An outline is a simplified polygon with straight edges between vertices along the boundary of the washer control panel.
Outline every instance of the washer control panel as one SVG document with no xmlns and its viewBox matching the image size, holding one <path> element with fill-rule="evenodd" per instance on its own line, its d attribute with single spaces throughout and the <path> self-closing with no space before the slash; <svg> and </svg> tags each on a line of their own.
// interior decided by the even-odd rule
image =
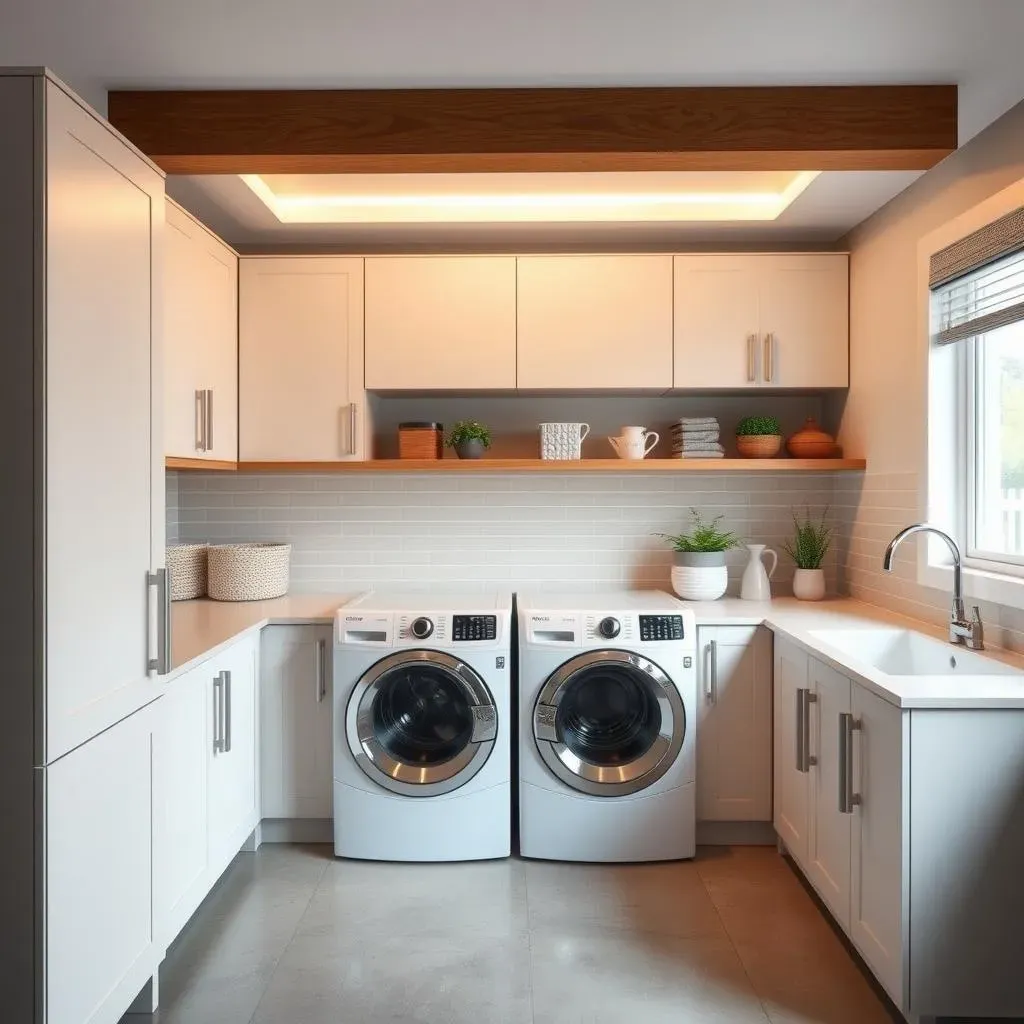
<svg viewBox="0 0 1024 1024">
<path fill-rule="evenodd" d="M 679 615 L 639 615 L 640 639 L 645 642 L 675 640 L 680 640 L 684 638 L 683 616 Z"/>
<path fill-rule="evenodd" d="M 495 640 L 497 636 L 497 615 L 454 615 L 452 619 L 452 642 L 461 642 Z"/>
</svg>

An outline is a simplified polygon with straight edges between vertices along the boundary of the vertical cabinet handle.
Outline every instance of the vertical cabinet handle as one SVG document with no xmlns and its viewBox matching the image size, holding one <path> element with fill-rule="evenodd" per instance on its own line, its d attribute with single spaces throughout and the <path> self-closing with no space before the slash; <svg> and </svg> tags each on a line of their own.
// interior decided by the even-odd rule
<svg viewBox="0 0 1024 1024">
<path fill-rule="evenodd" d="M 214 446 L 214 421 L 213 398 L 213 389 L 207 389 L 205 393 L 206 397 L 206 424 L 205 451 L 209 452 L 213 450 Z"/>
<path fill-rule="evenodd" d="M 157 592 L 157 648 L 156 657 L 147 657 L 147 670 L 162 675 L 168 674 L 171 670 L 171 609 L 169 569 L 161 568 L 155 572 L 148 572 L 146 577 L 147 589 L 151 590 L 155 588 Z"/>
<path fill-rule="evenodd" d="M 851 814 L 855 806 L 861 803 L 861 795 L 854 792 L 853 783 L 853 733 L 861 728 L 861 723 L 850 713 L 844 712 L 839 715 L 839 812 L 845 814 Z"/>
<path fill-rule="evenodd" d="M 713 704 L 717 703 L 718 675 L 717 650 L 717 640 L 710 640 L 707 647 L 709 669 L 705 677 L 705 696 L 708 703 Z"/>
<path fill-rule="evenodd" d="M 756 382 L 755 359 L 755 349 L 757 338 L 757 334 L 749 334 L 747 340 L 747 378 L 748 382 Z"/>
<path fill-rule="evenodd" d="M 774 371 L 774 335 L 770 333 L 765 334 L 763 363 L 764 367 L 764 378 L 766 382 L 772 382 Z"/>
<path fill-rule="evenodd" d="M 206 432 L 205 427 L 206 415 L 205 392 L 198 389 L 195 392 L 195 412 L 194 416 L 195 422 L 194 426 L 195 436 L 195 441 L 194 446 L 196 451 L 201 452 L 206 450 L 205 445 L 205 436 Z"/>
<path fill-rule="evenodd" d="M 315 685 L 316 700 L 319 704 L 324 700 L 327 691 L 326 672 L 326 641 L 321 639 L 316 642 Z"/>
<path fill-rule="evenodd" d="M 349 435 L 348 454 L 352 456 L 356 456 L 358 447 L 357 440 L 357 403 L 349 403 Z"/>
<path fill-rule="evenodd" d="M 225 673 L 220 671 L 213 681 L 213 721 L 214 725 L 213 738 L 213 750 L 216 754 L 224 751 L 223 704 L 223 692 L 225 680 Z"/>
<path fill-rule="evenodd" d="M 222 673 L 225 680 L 224 691 L 224 718 L 223 741 L 223 749 L 225 753 L 230 752 L 232 744 L 232 674 L 229 670 Z"/>
<path fill-rule="evenodd" d="M 810 705 L 817 702 L 817 695 L 807 688 L 799 688 L 796 692 L 797 705 L 796 714 L 796 770 L 806 774 L 812 765 L 817 765 L 817 758 L 810 753 Z"/>
</svg>

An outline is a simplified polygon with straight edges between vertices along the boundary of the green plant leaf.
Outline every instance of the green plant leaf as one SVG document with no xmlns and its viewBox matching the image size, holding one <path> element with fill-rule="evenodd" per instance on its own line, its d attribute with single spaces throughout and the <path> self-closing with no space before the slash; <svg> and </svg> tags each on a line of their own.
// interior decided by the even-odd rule
<svg viewBox="0 0 1024 1024">
<path fill-rule="evenodd" d="M 491 433 L 488 427 L 476 421 L 459 421 L 449 431 L 445 441 L 446 447 L 453 448 L 466 441 L 477 440 L 481 442 L 486 449 L 491 447 Z"/>
<path fill-rule="evenodd" d="M 747 416 L 740 420 L 736 428 L 736 436 L 755 436 L 778 435 L 782 433 L 778 419 L 773 416 Z"/>
<path fill-rule="evenodd" d="M 809 509 L 805 509 L 805 516 L 802 523 L 793 511 L 794 531 L 793 539 L 784 542 L 783 548 L 799 569 L 819 569 L 831 545 L 833 530 L 824 524 L 830 507 L 825 507 L 818 521 L 812 520 Z"/>
<path fill-rule="evenodd" d="M 658 533 L 654 535 L 665 539 L 676 552 L 721 552 L 739 546 L 740 541 L 733 533 L 721 530 L 718 525 L 724 517 L 720 514 L 708 523 L 704 520 L 699 510 L 691 507 L 690 512 L 693 523 L 690 531 L 675 535 Z"/>
</svg>

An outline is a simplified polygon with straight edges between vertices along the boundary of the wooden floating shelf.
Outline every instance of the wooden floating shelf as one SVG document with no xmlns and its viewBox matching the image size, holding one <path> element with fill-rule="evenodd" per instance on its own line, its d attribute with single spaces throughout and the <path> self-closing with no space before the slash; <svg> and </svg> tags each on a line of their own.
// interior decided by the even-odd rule
<svg viewBox="0 0 1024 1024">
<path fill-rule="evenodd" d="M 779 472 L 788 473 L 811 472 L 864 471 L 866 467 L 865 459 L 748 459 L 744 458 L 706 459 L 652 459 L 641 461 L 627 461 L 615 459 L 588 459 L 567 461 L 534 459 L 416 460 L 385 459 L 361 461 L 315 462 L 208 462 L 203 460 L 167 458 L 167 468 L 190 470 L 231 470 L 272 473 L 478 473 L 592 473 Z"/>
</svg>

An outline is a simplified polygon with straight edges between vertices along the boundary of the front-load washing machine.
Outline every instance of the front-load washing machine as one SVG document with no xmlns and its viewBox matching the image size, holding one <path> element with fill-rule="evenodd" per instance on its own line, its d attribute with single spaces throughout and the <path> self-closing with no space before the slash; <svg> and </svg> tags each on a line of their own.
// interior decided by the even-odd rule
<svg viewBox="0 0 1024 1024">
<path fill-rule="evenodd" d="M 623 862 L 690 858 L 695 855 L 696 628 L 694 616 L 678 599 L 656 591 L 569 596 L 523 595 L 518 596 L 519 640 L 519 775 L 520 849 L 523 856 L 568 861 Z"/>
<path fill-rule="evenodd" d="M 338 610 L 335 621 L 333 790 L 335 851 L 341 857 L 394 861 L 451 861 L 508 857 L 510 853 L 511 809 L 511 594 L 435 598 L 371 593 Z"/>
</svg>

